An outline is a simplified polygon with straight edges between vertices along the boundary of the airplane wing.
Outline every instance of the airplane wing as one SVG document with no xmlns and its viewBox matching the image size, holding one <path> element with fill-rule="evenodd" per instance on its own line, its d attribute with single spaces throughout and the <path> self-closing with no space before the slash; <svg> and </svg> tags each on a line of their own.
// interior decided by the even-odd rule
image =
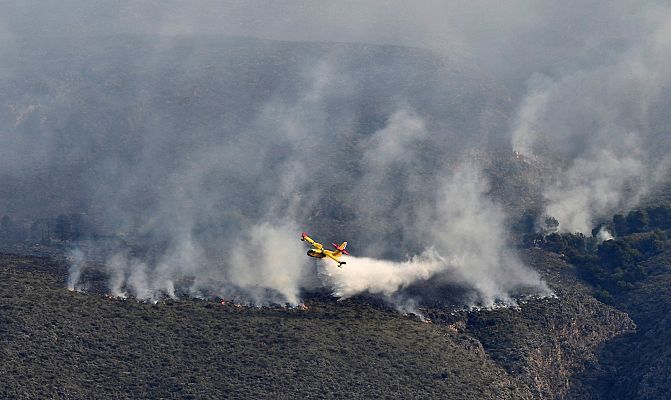
<svg viewBox="0 0 671 400">
<path fill-rule="evenodd" d="M 317 249 L 322 249 L 323 247 L 323 245 L 315 241 L 306 234 L 308 233 L 303 232 L 301 236 L 301 240 L 303 241 L 307 241 L 309 243 L 314 247 Z"/>
<path fill-rule="evenodd" d="M 340 259 L 329 252 L 324 252 L 325 255 L 338 263 L 338 267 L 342 267 L 343 264 L 346 264 L 346 262 L 338 260 Z"/>
</svg>

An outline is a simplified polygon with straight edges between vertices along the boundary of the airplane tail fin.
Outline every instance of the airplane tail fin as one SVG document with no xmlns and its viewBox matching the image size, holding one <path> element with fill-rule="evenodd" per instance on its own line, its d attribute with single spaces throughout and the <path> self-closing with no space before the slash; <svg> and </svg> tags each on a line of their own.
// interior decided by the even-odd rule
<svg viewBox="0 0 671 400">
<path fill-rule="evenodd" d="M 345 242 L 342 242 L 342 244 L 338 245 L 336 243 L 332 243 L 339 255 L 339 253 L 349 255 L 349 254 L 345 249 L 347 245 L 347 244 L 346 240 Z"/>
</svg>

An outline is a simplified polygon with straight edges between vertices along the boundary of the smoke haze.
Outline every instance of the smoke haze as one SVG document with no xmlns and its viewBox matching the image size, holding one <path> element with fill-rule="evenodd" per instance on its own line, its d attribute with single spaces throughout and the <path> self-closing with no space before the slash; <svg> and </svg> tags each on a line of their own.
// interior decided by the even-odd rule
<svg viewBox="0 0 671 400">
<path fill-rule="evenodd" d="M 479 1 L 419 2 L 199 2 L 197 6 L 181 2 L 24 2 L 7 4 L 0 19 L 0 185 L 0 211 L 25 222 L 63 213 L 85 213 L 104 238 L 115 238 L 104 254 L 110 294 L 151 300 L 182 295 L 231 297 L 247 303 L 299 303 L 303 290 L 325 286 L 340 298 L 366 293 L 392 298 L 417 282 L 458 285 L 470 290 L 469 303 L 491 304 L 520 292 L 550 293 L 537 275 L 522 264 L 508 242 L 515 196 L 502 201 L 481 154 L 519 154 L 524 165 L 544 165 L 537 208 L 557 219 L 563 231 L 590 232 L 595 220 L 635 206 L 646 194 L 668 181 L 670 139 L 671 9 L 662 2 L 587 1 L 551 2 L 514 1 L 497 4 Z M 342 270 L 315 264 L 298 238 L 302 229 L 323 242 L 348 240 L 354 256 Z M 76 289 L 84 263 L 75 255 L 67 288 Z"/>
<path fill-rule="evenodd" d="M 400 262 L 358 257 L 346 257 L 347 267 L 341 269 L 322 266 L 322 276 L 328 277 L 324 282 L 332 288 L 334 296 L 346 298 L 361 293 L 381 294 L 390 298 L 400 290 L 418 282 L 432 279 L 469 288 L 474 292 L 471 302 L 490 306 L 497 302 L 513 303 L 512 294 L 530 293 L 549 296 L 550 291 L 535 272 L 524 266 L 506 244 L 505 215 L 500 207 L 485 196 L 489 188 L 484 177 L 474 165 L 464 164 L 457 167 L 437 188 L 435 209 L 421 211 L 422 218 L 414 223 L 405 223 L 405 238 L 416 235 L 413 239 L 428 246 L 420 253 Z"/>
<path fill-rule="evenodd" d="M 550 164 L 554 160 L 559 172 L 545 189 L 545 197 L 548 201 L 546 212 L 560 221 L 560 230 L 572 232 L 589 232 L 595 218 L 602 218 L 615 211 L 632 209 L 653 187 L 668 182 L 670 124 L 667 115 L 662 115 L 661 110 L 669 106 L 671 75 L 670 65 L 671 21 L 668 8 L 651 8 L 643 19 L 646 27 L 635 39 L 627 38 L 615 43 L 606 43 L 580 58 L 554 76 L 537 76 L 529 82 L 529 94 L 522 100 L 512 137 L 514 150 L 529 157 L 539 157 Z"/>
</svg>

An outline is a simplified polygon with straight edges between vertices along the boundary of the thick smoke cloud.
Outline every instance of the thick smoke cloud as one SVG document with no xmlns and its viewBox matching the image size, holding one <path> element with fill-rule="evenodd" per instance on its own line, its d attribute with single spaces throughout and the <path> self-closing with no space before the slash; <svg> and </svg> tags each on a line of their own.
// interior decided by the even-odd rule
<svg viewBox="0 0 671 400">
<path fill-rule="evenodd" d="M 195 7 L 182 2 L 103 3 L 74 1 L 48 5 L 25 2 L 9 4 L 0 17 L 0 86 L 5 94 L 0 101 L 0 210 L 26 221 L 61 213 L 84 212 L 112 243 L 103 254 L 112 295 L 144 298 L 215 295 L 252 303 L 299 303 L 302 289 L 326 286 L 339 296 L 373 293 L 392 299 L 417 282 L 459 284 L 471 292 L 470 302 L 488 304 L 522 291 L 548 292 L 537 276 L 521 264 L 507 242 L 509 221 L 476 154 L 494 150 L 510 156 L 513 148 L 528 160 L 551 166 L 543 188 L 545 212 L 559 219 L 562 229 L 588 231 L 593 219 L 633 205 L 663 179 L 668 151 L 669 9 L 654 2 L 533 2 L 520 0 L 498 4 L 487 2 L 204 2 Z M 296 236 L 305 229 L 321 241 L 349 240 L 354 256 L 345 270 L 315 268 Z M 68 285 L 75 289 L 84 263 L 76 261 Z M 414 48 L 370 46 L 364 43 L 410 46 Z M 232 35 L 293 41 L 262 41 Z"/>
<path fill-rule="evenodd" d="M 252 288 L 253 300 L 258 304 L 268 300 L 267 288 L 271 288 L 281 294 L 282 298 L 272 299 L 278 302 L 288 302 L 292 304 L 298 304 L 300 300 L 300 289 L 305 286 L 309 267 L 300 242 L 294 239 L 298 230 L 295 225 L 290 225 L 278 227 L 265 224 L 255 226 L 243 237 L 239 243 L 234 243 L 234 250 L 231 259 L 231 267 L 228 273 L 231 284 L 245 288 Z M 259 249 L 259 244 L 263 246 L 268 249 Z"/>
<path fill-rule="evenodd" d="M 537 274 L 524 266 L 506 244 L 505 212 L 487 196 L 488 189 L 487 180 L 475 165 L 464 163 L 440 178 L 432 207 L 424 207 L 421 211 L 415 210 L 418 220 L 405 222 L 404 236 L 408 241 L 412 236 L 426 247 L 421 253 L 401 262 L 394 262 L 371 258 L 347 257 L 347 269 L 323 267 L 322 274 L 337 296 L 346 298 L 361 293 L 376 293 L 391 298 L 401 289 L 432 278 L 445 283 L 458 284 L 473 290 L 474 294 L 470 302 L 492 306 L 496 301 L 513 302 L 512 294 L 529 293 L 548 295 L 550 291 Z M 398 128 L 397 114 L 385 130 Z M 422 124 L 412 124 L 419 129 Z"/>
<path fill-rule="evenodd" d="M 565 231 L 590 232 L 595 218 L 602 218 L 615 211 L 634 207 L 651 188 L 668 179 L 670 128 L 668 118 L 662 110 L 668 109 L 671 91 L 671 20 L 668 9 L 658 9 L 646 19 L 647 31 L 636 41 L 601 47 L 598 59 L 584 60 L 584 65 L 577 65 L 553 77 L 537 77 L 531 81 L 529 93 L 521 103 L 512 139 L 515 150 L 529 157 L 541 157 L 546 164 L 554 162 L 559 172 L 544 191 L 548 203 L 546 211 L 560 221 L 560 228 Z"/>
<path fill-rule="evenodd" d="M 474 287 L 486 304 L 505 297 L 509 293 L 518 292 L 522 289 L 535 289 L 547 294 L 547 290 L 534 272 L 525 268 L 506 244 L 507 231 L 505 214 L 502 208 L 486 196 L 489 190 L 486 179 L 476 166 L 465 164 L 457 167 L 453 175 L 446 180 L 439 189 L 436 209 L 431 232 L 436 241 L 436 249 L 443 254 L 447 254 L 453 259 L 451 279 Z"/>
</svg>

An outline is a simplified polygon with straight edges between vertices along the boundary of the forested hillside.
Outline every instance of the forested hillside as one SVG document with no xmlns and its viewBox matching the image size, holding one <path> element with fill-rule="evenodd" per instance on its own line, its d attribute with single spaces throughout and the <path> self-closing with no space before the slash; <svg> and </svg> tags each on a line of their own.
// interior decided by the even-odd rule
<svg viewBox="0 0 671 400">
<path fill-rule="evenodd" d="M 607 43 L 589 44 L 611 55 L 598 63 L 586 52 L 529 80 L 529 95 L 518 98 L 468 57 L 459 58 L 414 47 L 352 43 L 271 40 L 207 34 L 18 35 L 0 49 L 0 278 L 0 398 L 163 398 L 256 398 L 665 399 L 671 390 L 671 208 L 667 164 L 669 121 L 662 111 L 670 100 L 663 88 L 651 94 L 627 89 L 664 83 L 664 74 L 643 68 L 667 49 L 660 34 L 632 50 Z M 340 269 L 329 258 L 309 259 L 300 232 L 308 230 L 326 246 L 347 241 L 351 255 Z"/>
</svg>

